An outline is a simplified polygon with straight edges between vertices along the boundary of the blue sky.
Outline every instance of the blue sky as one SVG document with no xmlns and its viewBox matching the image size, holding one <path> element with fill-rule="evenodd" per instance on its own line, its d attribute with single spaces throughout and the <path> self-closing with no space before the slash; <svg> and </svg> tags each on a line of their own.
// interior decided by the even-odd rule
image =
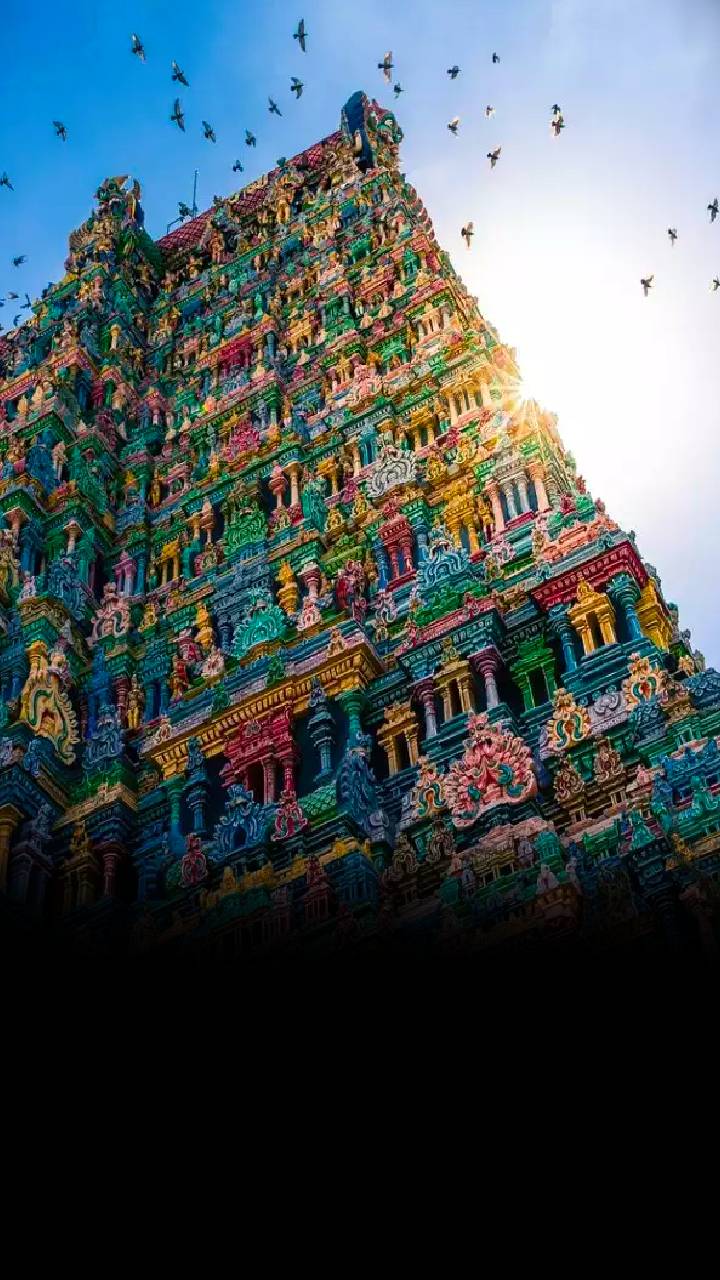
<svg viewBox="0 0 720 1280">
<path fill-rule="evenodd" d="M 0 297 L 12 288 L 33 295 L 61 274 L 69 231 L 87 216 L 95 189 L 106 175 L 129 172 L 141 180 L 148 231 L 161 236 L 180 199 L 191 200 L 193 169 L 198 168 L 201 207 L 337 127 L 341 105 L 359 87 L 394 108 L 405 133 L 401 165 L 430 210 L 437 233 L 487 316 L 518 353 L 528 393 L 559 414 L 561 432 L 591 490 L 623 526 L 636 530 L 642 555 L 658 568 L 665 590 L 710 661 L 720 664 L 720 597 L 717 568 L 720 537 L 720 293 L 710 294 L 709 280 L 720 273 L 720 219 L 711 227 L 705 207 L 720 190 L 719 110 L 720 0 L 333 0 L 204 0 L 120 0 L 114 4 L 1 0 L 0 171 L 7 169 L 16 191 L 0 190 Z M 191 82 L 179 91 L 188 120 L 184 136 L 168 120 L 176 90 L 169 75 L 175 57 Z M 396 105 L 376 66 L 386 49 L 392 49 L 403 93 Z M 558 101 L 568 126 L 556 142 L 549 133 L 550 106 Z M 310 33 L 305 56 L 291 36 L 301 14 Z M 148 52 L 144 65 L 129 52 L 131 31 L 139 32 Z M 476 223 L 474 247 L 467 253 L 458 230 L 469 217 Z M 654 272 L 656 289 L 644 300 L 638 278 Z M 293 73 L 307 86 L 299 103 L 288 92 Z M 202 139 L 201 118 L 214 124 L 217 145 Z M 55 140 L 52 119 L 65 121 L 69 142 Z M 491 145 L 504 148 L 492 173 L 485 156 Z M 445 123 L 456 114 L 462 118 L 458 138 L 449 135 Z M 268 93 L 279 102 L 283 118 L 268 115 Z M 243 145 L 246 126 L 259 138 L 256 150 Z M 8 264 L 17 252 L 29 255 L 19 272 Z M 444 70 L 456 61 L 462 74 L 451 83 Z M 671 249 L 666 227 L 678 226 L 679 242 Z M 0 320 L 11 323 L 13 304 L 5 304 Z M 236 157 L 246 166 L 243 176 L 231 173 Z"/>
</svg>

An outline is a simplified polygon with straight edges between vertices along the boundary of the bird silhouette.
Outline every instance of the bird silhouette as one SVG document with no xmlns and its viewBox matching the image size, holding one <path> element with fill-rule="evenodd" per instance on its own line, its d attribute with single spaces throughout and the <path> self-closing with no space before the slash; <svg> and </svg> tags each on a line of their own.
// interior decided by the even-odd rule
<svg viewBox="0 0 720 1280">
<path fill-rule="evenodd" d="M 500 62 L 500 58 L 498 54 L 494 51 L 492 55 L 492 60 L 493 64 L 496 64 Z"/>
<path fill-rule="evenodd" d="M 170 117 L 170 120 L 176 123 L 181 130 L 185 132 L 185 118 L 179 98 L 175 98 L 173 106 L 173 111 Z"/>
<path fill-rule="evenodd" d="M 186 87 L 189 87 L 189 82 L 177 62 L 173 59 L 172 64 L 172 81 L 180 83 Z"/>
<path fill-rule="evenodd" d="M 550 127 L 555 137 L 559 137 L 561 131 L 565 126 L 564 118 L 561 112 L 558 109 L 553 116 L 550 123 Z"/>
<path fill-rule="evenodd" d="M 204 134 L 204 138 L 214 143 L 217 141 L 215 132 L 211 125 L 207 121 L 203 120 L 202 123 Z"/>
<path fill-rule="evenodd" d="M 62 121 L 55 120 L 52 122 L 57 136 L 63 141 L 67 141 L 67 130 Z"/>
<path fill-rule="evenodd" d="M 472 236 L 474 235 L 474 223 L 470 220 L 466 225 L 461 228 L 461 235 L 465 240 L 467 248 L 470 249 Z"/>
<path fill-rule="evenodd" d="M 498 147 L 491 151 L 492 152 L 487 153 L 487 157 L 490 161 L 491 168 L 494 168 L 498 160 L 501 153 L 502 147 Z"/>
<path fill-rule="evenodd" d="M 268 99 L 269 106 L 268 109 L 271 114 L 275 114 L 281 117 L 282 113 L 274 100 L 270 96 Z"/>
<path fill-rule="evenodd" d="M 714 201 L 706 207 L 710 215 L 710 221 L 713 222 L 716 220 L 720 207 L 717 196 Z"/>
<path fill-rule="evenodd" d="M 387 84 L 391 82 L 391 72 L 394 66 L 392 58 L 392 52 L 390 50 L 384 54 L 383 60 L 377 64 L 378 68 L 382 71 Z"/>
<path fill-rule="evenodd" d="M 671 247 L 674 247 L 674 244 L 678 237 L 678 233 L 676 228 L 668 228 L 667 233 L 671 243 Z"/>
<path fill-rule="evenodd" d="M 257 143 L 256 137 L 250 131 L 246 129 L 245 132 L 245 141 L 247 146 L 251 146 L 255 147 Z"/>
<path fill-rule="evenodd" d="M 232 170 L 234 172 L 243 172 L 244 168 L 240 161 L 236 160 L 233 165 Z"/>
<path fill-rule="evenodd" d="M 393 87 L 394 94 L 397 99 L 404 90 L 398 81 Z"/>
<path fill-rule="evenodd" d="M 0 186 L 4 186 L 11 190 L 14 190 L 13 184 L 10 181 L 7 173 L 3 172 L 0 176 Z"/>
<path fill-rule="evenodd" d="M 495 108 L 491 105 L 487 105 L 485 109 L 485 114 L 486 118 L 492 117 L 495 113 Z"/>
<path fill-rule="evenodd" d="M 12 258 L 12 265 L 17 268 L 27 260 L 26 255 L 18 255 Z"/>
<path fill-rule="evenodd" d="M 305 42 L 308 34 L 305 28 L 304 20 L 302 17 L 299 21 L 297 29 L 293 34 L 293 38 L 297 40 L 302 51 L 306 52 L 306 46 Z"/>
<path fill-rule="evenodd" d="M 720 278 L 716 276 L 712 279 L 711 283 L 710 288 L 712 292 L 717 292 L 720 288 Z"/>
<path fill-rule="evenodd" d="M 16 300 L 19 298 L 19 294 L 13 291 L 9 291 L 7 296 L 9 300 Z"/>
<path fill-rule="evenodd" d="M 654 274 L 646 278 L 641 278 L 640 282 L 643 288 L 644 296 L 647 297 L 652 286 L 653 288 Z"/>
<path fill-rule="evenodd" d="M 302 81 L 297 78 L 294 75 L 291 79 L 291 86 L 290 84 L 291 92 L 295 93 L 298 100 L 302 94 L 304 86 Z"/>
<path fill-rule="evenodd" d="M 460 122 L 460 117 L 454 117 L 447 125 L 448 130 L 455 136 L 457 136 L 457 133 Z"/>
<path fill-rule="evenodd" d="M 132 45 L 131 48 L 131 52 L 144 62 L 146 58 L 144 47 L 138 35 L 134 33 L 131 36 Z"/>
<path fill-rule="evenodd" d="M 25 294 L 25 301 L 23 305 L 23 309 L 29 309 L 32 307 L 32 303 L 27 292 Z"/>
<path fill-rule="evenodd" d="M 460 72 L 460 68 L 456 64 L 446 70 L 449 77 L 453 80 L 457 77 Z"/>
<path fill-rule="evenodd" d="M 185 219 L 193 216 L 192 210 L 184 201 L 178 201 L 178 214 L 181 219 Z"/>
<path fill-rule="evenodd" d="M 21 315 L 20 314 L 16 314 L 13 318 L 13 327 L 17 327 L 21 319 Z"/>
</svg>

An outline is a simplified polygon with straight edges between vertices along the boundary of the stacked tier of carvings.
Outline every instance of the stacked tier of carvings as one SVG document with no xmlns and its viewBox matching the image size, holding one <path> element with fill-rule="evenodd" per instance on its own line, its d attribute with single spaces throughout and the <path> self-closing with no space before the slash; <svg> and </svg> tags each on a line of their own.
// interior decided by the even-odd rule
<svg viewBox="0 0 720 1280">
<path fill-rule="evenodd" d="M 568 895 L 592 885 L 567 841 L 602 841 L 605 856 L 628 805 L 633 855 L 661 830 L 683 876 L 690 858 L 676 843 L 712 837 L 716 781 L 695 767 L 693 800 L 664 792 L 655 757 L 691 742 L 694 763 L 718 730 L 719 687 L 663 597 L 657 576 L 584 485 L 550 415 L 520 397 L 515 353 L 501 344 L 437 245 L 428 216 L 398 167 L 399 130 L 392 114 L 355 94 L 337 133 L 153 244 L 144 231 L 138 186 L 118 177 L 101 184 L 95 211 L 71 237 L 66 276 L 35 304 L 31 319 L 0 343 L 0 691 L 0 881 L 29 902 L 30 863 L 43 883 L 57 873 L 68 914 L 116 891 L 123 857 L 145 894 L 201 893 L 206 913 L 230 912 L 237 896 L 265 893 L 284 842 L 295 851 L 292 876 L 273 890 L 272 919 L 288 929 L 296 889 L 314 926 L 337 910 L 344 940 L 354 935 L 347 911 L 379 892 L 378 928 L 390 918 L 386 887 L 435 866 L 449 935 L 458 894 L 478 902 L 501 865 L 520 920 L 523 876 L 537 862 L 533 890 L 567 923 Z M 238 855 L 241 844 L 273 853 L 261 867 L 215 866 Z M 389 766 L 381 785 L 370 767 L 372 735 Z M 174 936 L 197 912 L 190 906 L 157 936 Z M 205 762 L 222 753 L 219 797 Z M 301 855 L 310 837 L 323 862 Z M 301 740 L 312 745 L 312 761 L 299 760 Z M 212 803 L 222 814 L 210 832 Z"/>
</svg>

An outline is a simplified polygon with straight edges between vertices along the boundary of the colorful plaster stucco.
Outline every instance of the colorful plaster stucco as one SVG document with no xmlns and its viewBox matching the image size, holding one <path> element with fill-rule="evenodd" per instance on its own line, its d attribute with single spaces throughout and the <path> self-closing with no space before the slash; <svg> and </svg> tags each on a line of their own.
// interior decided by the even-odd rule
<svg viewBox="0 0 720 1280">
<path fill-rule="evenodd" d="M 234 952 L 363 946 L 407 935 L 450 949 L 574 937 L 606 944 L 654 938 L 714 946 L 720 835 L 720 677 L 693 651 L 655 571 L 578 475 L 551 414 L 520 398 L 516 358 L 480 312 L 435 239 L 429 217 L 397 166 L 401 132 L 392 114 L 356 93 L 343 108 L 340 130 L 155 243 L 144 231 L 139 185 L 120 177 L 102 183 L 90 218 L 71 235 L 65 277 L 35 304 L 32 319 L 0 342 L 0 886 L 5 916 L 31 918 L 84 948 L 134 953 L 157 947 Z"/>
</svg>

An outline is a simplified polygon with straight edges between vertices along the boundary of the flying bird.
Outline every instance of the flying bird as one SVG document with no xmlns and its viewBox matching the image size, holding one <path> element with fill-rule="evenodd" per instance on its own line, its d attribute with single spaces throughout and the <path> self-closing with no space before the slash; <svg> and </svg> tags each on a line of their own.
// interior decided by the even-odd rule
<svg viewBox="0 0 720 1280">
<path fill-rule="evenodd" d="M 447 73 L 453 81 L 457 77 L 461 69 L 456 64 L 447 69 Z"/>
<path fill-rule="evenodd" d="M 674 247 L 674 244 L 678 237 L 677 228 L 668 228 L 667 233 L 671 243 L 671 247 Z"/>
<path fill-rule="evenodd" d="M 13 291 L 9 291 L 7 296 L 9 300 L 16 300 L 20 297 L 19 296 L 16 292 Z"/>
<path fill-rule="evenodd" d="M 455 137 L 457 133 L 460 121 L 460 117 L 455 117 L 448 123 L 447 127 Z"/>
<path fill-rule="evenodd" d="M 492 117 L 495 113 L 495 108 L 491 105 L 487 105 L 485 109 L 485 114 L 486 118 Z"/>
<path fill-rule="evenodd" d="M 714 201 L 706 207 L 710 215 L 710 221 L 713 222 L 716 220 L 720 207 L 717 196 Z"/>
<path fill-rule="evenodd" d="M 717 292 L 720 288 L 720 278 L 715 276 L 711 282 L 710 289 L 713 292 Z"/>
<path fill-rule="evenodd" d="M 175 60 L 172 60 L 172 80 L 180 83 L 186 87 L 189 87 L 189 83 L 186 78 L 185 75 Z"/>
<path fill-rule="evenodd" d="M 23 309 L 30 309 L 32 306 L 28 293 L 26 291 L 25 296 L 25 301 L 23 305 Z"/>
<path fill-rule="evenodd" d="M 236 160 L 233 165 L 232 170 L 234 172 L 243 172 L 244 168 L 240 161 Z"/>
<path fill-rule="evenodd" d="M 293 33 L 293 38 L 297 40 L 303 52 L 307 51 L 305 42 L 307 37 L 307 33 L 305 27 L 304 20 L 302 17 L 299 21 L 297 29 L 295 33 Z"/>
<path fill-rule="evenodd" d="M 140 60 L 144 62 L 146 57 L 144 47 L 138 35 L 134 33 L 131 36 L 132 46 L 131 51 L 134 55 L 138 56 Z"/>
<path fill-rule="evenodd" d="M 385 79 L 388 84 L 391 80 L 391 72 L 394 66 L 392 59 L 392 51 L 387 51 L 384 56 L 383 61 L 377 64 L 378 69 L 382 70 Z"/>
<path fill-rule="evenodd" d="M 215 143 L 217 139 L 214 129 L 212 127 L 207 121 L 203 120 L 202 123 L 204 134 L 204 138 Z"/>
<path fill-rule="evenodd" d="M 402 85 L 398 81 L 393 87 L 394 94 L 397 99 L 403 91 Z"/>
<path fill-rule="evenodd" d="M 6 172 L 3 172 L 0 178 L 0 186 L 4 186 L 11 190 L 15 190 Z"/>
<path fill-rule="evenodd" d="M 281 117 L 282 113 L 274 100 L 270 96 L 268 99 L 269 106 L 268 109 L 271 114 L 275 114 Z"/>
<path fill-rule="evenodd" d="M 498 54 L 494 51 L 492 55 L 492 60 L 493 64 L 496 64 L 500 62 L 500 58 Z"/>
<path fill-rule="evenodd" d="M 171 115 L 170 120 L 176 123 L 181 130 L 185 132 L 185 118 L 179 98 L 176 98 L 173 105 L 173 111 Z"/>
<path fill-rule="evenodd" d="M 295 93 L 298 100 L 302 94 L 304 86 L 302 81 L 297 78 L 294 75 L 291 79 L 291 91 Z"/>
<path fill-rule="evenodd" d="M 652 286 L 653 288 L 654 274 L 646 278 L 641 278 L 640 282 L 643 288 L 644 296 L 647 297 Z"/>
<path fill-rule="evenodd" d="M 247 146 L 256 146 L 257 140 L 254 134 L 252 134 L 249 130 L 245 129 L 245 141 Z"/>
<path fill-rule="evenodd" d="M 67 130 L 62 121 L 55 120 L 52 122 L 57 136 L 63 141 L 67 141 Z"/>
<path fill-rule="evenodd" d="M 12 265 L 17 268 L 27 260 L 26 255 L 19 255 L 12 258 Z"/>
<path fill-rule="evenodd" d="M 21 321 L 21 316 L 20 314 L 16 314 L 13 318 L 13 326 L 14 328 L 18 326 L 20 319 Z"/>
<path fill-rule="evenodd" d="M 494 168 L 498 160 L 501 153 L 502 147 L 496 147 L 492 152 L 487 153 L 487 157 L 490 161 L 491 168 Z"/>
<path fill-rule="evenodd" d="M 470 220 L 466 225 L 461 228 L 461 234 L 465 241 L 468 249 L 470 249 L 472 236 L 474 235 L 474 223 Z"/>
<path fill-rule="evenodd" d="M 184 201 L 178 201 L 178 213 L 180 218 L 183 219 L 193 216 L 192 210 Z"/>
</svg>

